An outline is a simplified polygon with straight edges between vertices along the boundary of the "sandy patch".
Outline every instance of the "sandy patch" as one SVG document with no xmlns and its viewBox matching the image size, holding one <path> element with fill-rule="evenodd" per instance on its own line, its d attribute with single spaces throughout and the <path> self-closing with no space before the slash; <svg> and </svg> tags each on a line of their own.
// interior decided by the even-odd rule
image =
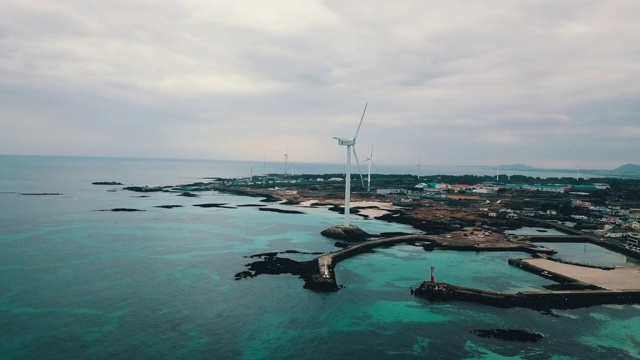
<svg viewBox="0 0 640 360">
<path fill-rule="evenodd" d="M 351 202 L 351 206 L 352 208 L 361 207 L 376 207 L 383 210 L 395 210 L 399 209 L 399 208 L 391 203 L 387 202 L 379 202 L 365 201 L 362 201 L 358 202 Z"/>
<path fill-rule="evenodd" d="M 309 200 L 301 202 L 297 205 L 302 206 L 309 207 L 316 203 L 320 202 L 317 200 L 311 199 L 313 200 Z"/>
<path fill-rule="evenodd" d="M 352 208 L 358 208 L 360 214 L 372 218 L 378 217 L 386 214 L 391 210 L 400 209 L 391 203 L 381 202 L 376 202 L 362 201 L 360 202 L 352 202 L 351 205 Z M 366 207 L 376 207 L 372 208 L 362 209 Z"/>
</svg>

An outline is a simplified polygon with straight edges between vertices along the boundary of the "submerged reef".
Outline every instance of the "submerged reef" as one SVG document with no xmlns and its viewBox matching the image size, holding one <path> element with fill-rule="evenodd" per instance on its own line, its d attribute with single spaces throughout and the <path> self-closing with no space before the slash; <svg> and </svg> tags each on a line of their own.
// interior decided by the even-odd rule
<svg viewBox="0 0 640 360">
<path fill-rule="evenodd" d="M 544 338 L 544 336 L 538 333 L 530 332 L 525 330 L 513 329 L 493 329 L 489 330 L 481 329 L 475 329 L 470 332 L 473 333 L 483 338 L 493 338 L 503 340 L 525 342 L 530 342 L 534 343 Z"/>
</svg>

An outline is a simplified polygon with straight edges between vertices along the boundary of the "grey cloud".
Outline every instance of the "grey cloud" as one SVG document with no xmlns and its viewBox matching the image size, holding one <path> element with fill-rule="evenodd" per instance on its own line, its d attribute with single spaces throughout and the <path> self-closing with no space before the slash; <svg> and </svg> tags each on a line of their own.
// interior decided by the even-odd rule
<svg viewBox="0 0 640 360">
<path fill-rule="evenodd" d="M 370 103 L 359 145 L 366 147 L 375 140 L 379 163 L 414 163 L 423 155 L 425 164 L 489 164 L 508 161 L 543 166 L 615 167 L 628 162 L 638 162 L 636 145 L 629 134 L 637 134 L 638 97 L 640 93 L 639 3 L 632 1 L 542 1 L 360 2 L 310 1 L 292 2 L 241 1 L 225 3 L 161 1 L 155 2 L 16 1 L 0 3 L 0 47 L 0 123 L 7 131 L 1 136 L 0 153 L 26 153 L 215 158 L 224 159 L 280 158 L 287 142 L 299 161 L 342 162 L 342 156 L 330 137 L 348 135 L 354 131 L 365 101 Z M 49 135 L 52 131 L 58 139 L 68 139 L 63 147 Z"/>
</svg>

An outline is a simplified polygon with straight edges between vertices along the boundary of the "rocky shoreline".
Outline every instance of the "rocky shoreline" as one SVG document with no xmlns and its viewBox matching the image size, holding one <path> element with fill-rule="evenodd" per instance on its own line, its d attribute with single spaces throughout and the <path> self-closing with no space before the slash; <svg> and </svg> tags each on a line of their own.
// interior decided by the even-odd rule
<svg viewBox="0 0 640 360">
<path fill-rule="evenodd" d="M 498 218 L 489 216 L 478 207 L 471 209 L 468 200 L 458 202 L 440 199 L 429 202 L 357 202 L 361 199 L 352 200 L 351 212 L 358 216 L 407 225 L 424 232 L 420 235 L 388 234 L 370 234 L 354 226 L 333 226 L 323 231 L 322 236 L 339 241 L 334 244 L 342 249 L 319 256 L 312 260 L 298 261 L 278 255 L 296 252 L 292 250 L 251 255 L 258 260 L 246 264 L 247 269 L 236 274 L 235 280 L 251 278 L 264 274 L 289 274 L 297 276 L 304 280 L 304 287 L 313 291 L 333 292 L 343 288 L 337 283 L 334 269 L 335 263 L 351 256 L 371 251 L 379 246 L 390 246 L 397 243 L 409 243 L 423 247 L 424 251 L 443 250 L 474 251 L 523 251 L 537 256 L 553 254 L 554 250 L 540 247 L 529 242 L 508 239 L 505 233 L 509 230 L 526 226 L 558 229 L 564 231 L 563 227 L 548 221 L 521 216 L 514 218 Z M 467 301 L 498 307 L 525 307 L 540 310 L 581 307 L 607 303 L 619 304 L 640 302 L 640 291 L 609 291 L 587 284 L 582 284 L 558 274 L 551 274 L 529 268 L 525 264 L 515 261 L 511 264 L 561 283 L 559 285 L 535 292 L 503 293 L 461 287 L 450 284 L 424 282 L 412 291 L 415 296 L 434 301 Z M 263 189 L 220 186 L 209 184 L 193 184 L 176 187 L 129 187 L 124 189 L 142 193 L 155 191 L 176 192 L 183 196 L 197 197 L 192 191 L 214 190 L 231 194 L 261 198 L 260 202 L 278 202 L 282 205 L 289 205 L 297 209 L 286 209 L 256 205 L 260 211 L 275 212 L 289 214 L 304 214 L 299 208 L 325 206 L 331 211 L 343 212 L 342 200 L 328 193 L 324 194 L 308 190 L 304 192 L 286 191 L 267 191 Z M 513 335 L 517 336 L 524 335 L 516 332 L 488 331 L 480 330 L 477 335 L 497 337 Z M 571 228 L 572 241 L 602 242 Z M 193 204 L 205 208 L 236 208 L 223 203 Z M 135 211 L 135 209 L 114 209 L 111 211 Z M 557 236 L 556 242 L 563 240 L 564 236 Z M 353 194 L 357 197 L 365 194 Z"/>
</svg>

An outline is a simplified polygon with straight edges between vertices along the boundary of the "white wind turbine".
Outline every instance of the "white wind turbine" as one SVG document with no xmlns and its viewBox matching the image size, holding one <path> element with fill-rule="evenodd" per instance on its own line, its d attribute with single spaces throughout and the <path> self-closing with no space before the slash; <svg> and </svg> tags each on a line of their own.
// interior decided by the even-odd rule
<svg viewBox="0 0 640 360">
<path fill-rule="evenodd" d="M 417 174 L 418 180 L 420 179 L 422 172 L 423 174 L 423 169 L 421 164 L 422 160 L 422 156 L 421 158 L 420 156 L 418 164 L 416 166 L 417 170 Z"/>
<path fill-rule="evenodd" d="M 377 170 L 377 167 L 373 161 L 373 142 L 372 144 L 370 156 L 366 158 L 363 162 L 369 162 L 368 167 L 368 175 L 367 180 L 368 178 L 367 187 L 367 192 L 370 192 L 371 176 L 371 165 L 372 163 Z"/>
<path fill-rule="evenodd" d="M 284 155 L 285 161 L 284 172 L 284 176 L 286 179 L 287 175 L 287 169 L 288 153 L 288 146 L 286 152 Z"/>
<path fill-rule="evenodd" d="M 338 140 L 339 145 L 347 147 L 347 159 L 345 173 L 345 206 L 344 218 L 345 216 L 344 225 L 349 227 L 350 203 L 351 172 L 351 155 L 352 151 L 356 161 L 359 169 L 360 169 L 357 154 L 355 147 L 357 136 L 359 132 L 366 110 L 368 103 L 366 103 L 360 122 L 354 137 L 350 139 L 335 137 L 333 138 Z M 364 188 L 364 182 L 362 178 L 362 174 L 360 173 L 362 183 Z"/>
</svg>

